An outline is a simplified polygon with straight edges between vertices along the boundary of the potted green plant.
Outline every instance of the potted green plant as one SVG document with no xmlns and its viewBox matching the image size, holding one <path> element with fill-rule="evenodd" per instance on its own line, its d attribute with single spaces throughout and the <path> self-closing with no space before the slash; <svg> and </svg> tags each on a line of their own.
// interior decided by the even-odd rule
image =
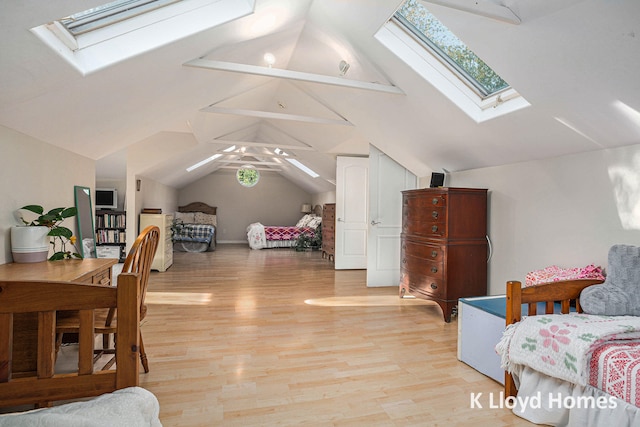
<svg viewBox="0 0 640 427">
<path fill-rule="evenodd" d="M 37 262 L 46 260 L 49 252 L 49 243 L 53 249 L 53 255 L 49 256 L 50 261 L 77 258 L 82 258 L 75 246 L 76 238 L 70 229 L 61 225 L 64 220 L 78 215 L 75 207 L 63 208 L 55 208 L 45 213 L 43 207 L 39 205 L 28 205 L 19 209 L 31 212 L 37 215 L 36 219 L 28 220 L 21 215 L 22 226 L 13 227 L 11 231 L 12 253 L 15 262 Z M 72 248 L 67 249 L 67 243 L 71 244 Z"/>
<path fill-rule="evenodd" d="M 322 244 L 321 229 L 321 225 L 315 230 L 313 235 L 305 231 L 299 235 L 296 241 L 295 249 L 296 251 L 317 250 L 321 248 Z"/>
</svg>

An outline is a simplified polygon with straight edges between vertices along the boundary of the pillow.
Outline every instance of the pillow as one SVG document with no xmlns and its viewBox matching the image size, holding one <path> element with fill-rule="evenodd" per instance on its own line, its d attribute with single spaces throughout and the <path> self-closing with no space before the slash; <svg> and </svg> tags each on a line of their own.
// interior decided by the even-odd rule
<svg viewBox="0 0 640 427">
<path fill-rule="evenodd" d="M 174 217 L 176 220 L 180 220 L 184 223 L 186 224 L 193 223 L 195 222 L 194 213 L 188 213 L 176 212 Z"/>
<path fill-rule="evenodd" d="M 212 215 L 201 212 L 196 212 L 195 215 L 195 221 L 193 221 L 197 224 L 203 224 L 216 226 L 217 224 L 217 219 L 216 215 Z"/>
<path fill-rule="evenodd" d="M 590 286 L 582 290 L 580 297 L 580 304 L 585 313 L 591 314 L 613 316 L 625 315 L 640 316 L 640 247 L 628 245 L 615 245 L 610 248 L 608 255 L 607 277 L 603 284 Z"/>
<path fill-rule="evenodd" d="M 313 216 L 309 214 L 306 214 L 297 222 L 296 227 L 304 227 L 308 226 L 308 224 L 313 218 Z"/>
<path fill-rule="evenodd" d="M 307 227 L 309 227 L 315 229 L 321 224 L 322 218 L 317 216 L 310 219 L 312 220 L 308 222 Z"/>
<path fill-rule="evenodd" d="M 536 270 L 528 273 L 525 278 L 525 283 L 523 287 L 526 287 L 555 282 L 567 280 L 584 279 L 591 279 L 604 280 L 601 267 L 591 264 L 581 268 L 563 268 L 553 265 L 540 270 Z"/>
</svg>

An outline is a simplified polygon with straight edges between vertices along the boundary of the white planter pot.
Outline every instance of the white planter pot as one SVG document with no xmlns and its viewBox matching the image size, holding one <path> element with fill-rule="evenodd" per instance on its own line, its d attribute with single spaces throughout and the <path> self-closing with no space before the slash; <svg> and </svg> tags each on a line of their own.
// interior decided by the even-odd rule
<svg viewBox="0 0 640 427">
<path fill-rule="evenodd" d="M 45 226 L 15 226 L 11 228 L 11 244 L 13 260 L 17 263 L 29 263 L 47 261 L 50 243 L 48 234 L 50 230 Z"/>
</svg>

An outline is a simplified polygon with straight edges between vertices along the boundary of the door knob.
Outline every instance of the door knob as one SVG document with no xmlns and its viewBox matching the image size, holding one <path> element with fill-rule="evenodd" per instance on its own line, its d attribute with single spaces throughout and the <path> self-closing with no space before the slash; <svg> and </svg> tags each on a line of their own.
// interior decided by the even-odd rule
<svg viewBox="0 0 640 427">
<path fill-rule="evenodd" d="M 381 221 L 376 221 L 372 220 L 371 223 L 372 226 L 374 226 L 381 223 Z"/>
</svg>

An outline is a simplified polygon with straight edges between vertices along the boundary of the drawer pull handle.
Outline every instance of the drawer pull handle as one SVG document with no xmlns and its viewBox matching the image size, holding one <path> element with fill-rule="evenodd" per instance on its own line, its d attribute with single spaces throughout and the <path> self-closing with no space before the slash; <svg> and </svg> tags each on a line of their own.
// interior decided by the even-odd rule
<svg viewBox="0 0 640 427">
<path fill-rule="evenodd" d="M 433 211 L 432 213 L 432 217 L 435 219 L 439 218 L 438 217 L 438 213 L 437 211 Z"/>
<path fill-rule="evenodd" d="M 436 205 L 439 203 L 439 199 L 437 198 L 433 198 L 432 201 L 433 204 Z"/>
<path fill-rule="evenodd" d="M 436 225 L 432 226 L 432 232 L 434 232 L 434 233 L 438 231 L 438 227 L 439 226 Z"/>
<path fill-rule="evenodd" d="M 407 260 L 406 262 L 406 258 L 405 257 L 402 261 L 403 264 L 406 264 Z"/>
<path fill-rule="evenodd" d="M 438 254 L 436 250 L 433 250 L 431 253 L 432 258 L 436 258 Z"/>
<path fill-rule="evenodd" d="M 431 283 L 430 287 L 432 288 L 430 289 L 435 289 L 433 290 L 437 289 L 437 285 L 435 283 Z"/>
<path fill-rule="evenodd" d="M 431 270 L 432 273 L 437 273 L 438 271 L 437 267 L 432 267 Z"/>
</svg>

